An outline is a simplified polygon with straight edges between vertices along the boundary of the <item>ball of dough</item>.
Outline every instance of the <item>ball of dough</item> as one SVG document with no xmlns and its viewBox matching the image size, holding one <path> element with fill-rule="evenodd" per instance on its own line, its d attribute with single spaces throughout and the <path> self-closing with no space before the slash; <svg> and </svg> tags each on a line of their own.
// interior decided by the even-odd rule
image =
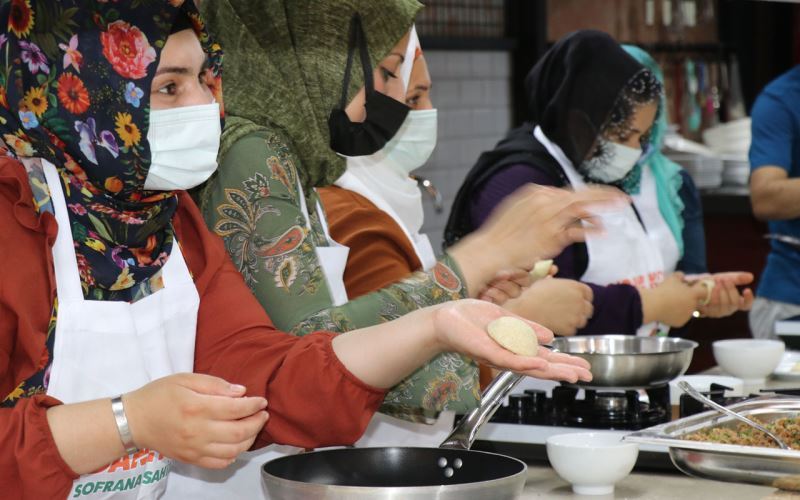
<svg viewBox="0 0 800 500">
<path fill-rule="evenodd" d="M 711 302 L 712 294 L 716 284 L 714 278 L 709 278 L 701 280 L 701 284 L 706 287 L 706 291 L 707 293 L 705 299 L 701 303 L 702 306 L 706 306 Z"/>
<path fill-rule="evenodd" d="M 534 281 L 545 278 L 550 274 L 550 270 L 553 264 L 552 258 L 547 260 L 542 260 L 537 262 L 534 267 L 530 273 Z"/>
<path fill-rule="evenodd" d="M 497 319 L 489 323 L 487 329 L 489 336 L 504 348 L 517 354 L 525 356 L 536 356 L 538 352 L 538 340 L 533 328 L 523 321 L 514 317 L 505 316 Z"/>
</svg>

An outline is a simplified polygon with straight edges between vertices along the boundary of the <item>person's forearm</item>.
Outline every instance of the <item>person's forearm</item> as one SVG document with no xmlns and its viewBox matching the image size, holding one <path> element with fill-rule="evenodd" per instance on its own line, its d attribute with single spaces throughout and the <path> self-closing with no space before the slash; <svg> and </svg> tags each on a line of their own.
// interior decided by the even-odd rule
<svg viewBox="0 0 800 500">
<path fill-rule="evenodd" d="M 642 307 L 642 323 L 646 324 L 662 320 L 664 315 L 662 308 L 663 306 L 659 290 L 657 289 L 638 288 Z"/>
<path fill-rule="evenodd" d="M 442 351 L 435 334 L 433 323 L 433 318 L 437 305 L 409 313 L 394 321 L 344 333 L 333 339 L 333 349 L 339 359 L 352 374 L 368 385 L 381 388 L 392 387 Z"/>
<path fill-rule="evenodd" d="M 60 455 L 71 469 L 78 474 L 88 474 L 124 455 L 125 453 L 112 411 L 110 398 L 79 403 L 55 406 L 47 410 L 47 419 Z"/>
<path fill-rule="evenodd" d="M 800 218 L 800 178 L 792 179 L 774 179 L 752 186 L 751 193 L 751 201 L 754 213 L 757 218 L 763 220 L 783 220 Z"/>
<path fill-rule="evenodd" d="M 469 298 L 475 298 L 497 274 L 500 271 L 509 266 L 502 262 L 500 249 L 496 248 L 484 241 L 483 233 L 479 230 L 465 237 L 452 247 L 448 248 L 447 252 L 458 265 L 462 274 Z"/>
</svg>

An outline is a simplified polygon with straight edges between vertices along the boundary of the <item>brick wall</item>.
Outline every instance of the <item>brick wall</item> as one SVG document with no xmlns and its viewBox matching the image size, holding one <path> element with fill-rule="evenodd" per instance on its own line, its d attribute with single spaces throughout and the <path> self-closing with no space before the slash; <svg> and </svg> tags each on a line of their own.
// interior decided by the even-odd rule
<svg viewBox="0 0 800 500">
<path fill-rule="evenodd" d="M 427 233 L 436 251 L 440 252 L 443 232 L 455 195 L 465 176 L 482 152 L 493 147 L 511 126 L 510 80 L 511 76 L 510 53 L 499 51 L 432 51 L 424 51 L 433 82 L 432 97 L 434 106 L 438 109 L 438 141 L 436 149 L 428 163 L 415 172 L 430 179 L 440 191 L 443 197 L 444 211 L 436 214 L 431 198 L 424 194 L 425 220 L 423 231 Z"/>
</svg>

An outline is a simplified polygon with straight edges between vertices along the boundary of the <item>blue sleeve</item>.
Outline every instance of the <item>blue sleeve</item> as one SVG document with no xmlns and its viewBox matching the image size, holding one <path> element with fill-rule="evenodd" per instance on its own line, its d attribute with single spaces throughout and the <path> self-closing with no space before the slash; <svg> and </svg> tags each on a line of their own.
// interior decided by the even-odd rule
<svg viewBox="0 0 800 500">
<path fill-rule="evenodd" d="M 704 230 L 702 205 L 699 193 L 691 177 L 685 170 L 681 169 L 682 184 L 679 195 L 684 205 L 682 216 L 684 223 L 684 228 L 682 234 L 684 242 L 684 254 L 676 268 L 688 274 L 703 273 L 707 272 L 706 250 Z"/>
<path fill-rule="evenodd" d="M 749 156 L 752 171 L 766 165 L 781 167 L 790 172 L 792 164 L 792 148 L 795 135 L 792 113 L 788 106 L 777 96 L 769 92 L 763 92 L 757 99 L 752 110 L 752 137 Z"/>
</svg>

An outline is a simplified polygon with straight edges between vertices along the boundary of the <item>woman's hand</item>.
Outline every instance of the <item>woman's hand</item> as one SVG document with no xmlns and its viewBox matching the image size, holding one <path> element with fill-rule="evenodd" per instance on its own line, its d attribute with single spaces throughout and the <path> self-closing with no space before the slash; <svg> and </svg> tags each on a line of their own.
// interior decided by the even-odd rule
<svg viewBox="0 0 800 500">
<path fill-rule="evenodd" d="M 615 188 L 595 187 L 577 192 L 529 184 L 522 187 L 506 199 L 497 207 L 484 225 L 447 250 L 461 268 L 471 297 L 477 297 L 496 276 L 500 269 L 531 269 L 537 261 L 554 257 L 570 244 L 584 240 L 588 233 L 602 231 L 600 227 L 592 224 L 596 210 L 625 206 L 629 201 L 625 194 Z"/>
<path fill-rule="evenodd" d="M 643 311 L 643 323 L 660 322 L 672 327 L 682 327 L 690 320 L 693 314 L 707 298 L 707 287 L 700 282 L 690 284 L 685 281 L 683 273 L 675 272 L 653 289 L 639 288 Z"/>
<path fill-rule="evenodd" d="M 488 324 L 499 317 L 513 315 L 506 310 L 484 301 L 470 300 L 463 300 L 442 305 L 435 310 L 434 327 L 442 351 L 456 351 L 471 357 L 477 361 L 497 368 L 509 370 L 542 379 L 561 380 L 574 383 L 579 380 L 588 381 L 592 379 L 588 362 L 580 358 L 561 353 L 555 353 L 541 345 L 537 356 L 533 357 L 517 355 L 503 348 L 488 336 L 486 329 Z M 540 344 L 547 344 L 553 340 L 553 333 L 539 324 L 520 318 L 530 325 L 536 333 Z"/>
<path fill-rule="evenodd" d="M 586 326 L 588 320 L 593 314 L 593 293 L 590 287 L 578 281 L 566 279 L 546 278 L 535 282 L 531 287 L 524 291 L 520 297 L 505 304 L 505 308 L 519 315 L 542 325 L 559 335 L 568 336 L 574 335 L 577 330 Z"/>
<path fill-rule="evenodd" d="M 478 296 L 479 299 L 501 305 L 512 299 L 519 297 L 527 287 L 533 283 L 533 279 L 529 271 L 520 269 L 521 270 L 514 270 L 500 271 L 497 275 Z"/>
<path fill-rule="evenodd" d="M 570 381 L 591 380 L 588 363 L 582 359 L 540 348 L 537 357 L 519 356 L 505 349 L 490 338 L 486 330 L 488 323 L 495 319 L 512 314 L 498 306 L 485 301 L 466 299 L 420 309 L 389 322 L 347 332 L 335 337 L 332 342 L 333 351 L 345 367 L 356 377 L 367 384 L 383 388 L 392 387 L 440 353 L 449 351 L 461 353 L 485 364 L 545 379 Z M 533 322 L 525 321 L 534 328 L 540 343 L 549 343 L 553 338 L 552 332 Z"/>
<path fill-rule="evenodd" d="M 753 274 L 746 272 L 726 272 L 706 276 L 714 280 L 715 285 L 711 293 L 707 304 L 699 306 L 697 310 L 702 316 L 714 318 L 726 317 L 738 311 L 748 311 L 751 307 L 754 299 L 754 295 L 751 289 L 747 288 L 740 293 L 737 286 L 747 285 L 753 282 Z M 686 276 L 686 279 L 695 278 Z"/>
<path fill-rule="evenodd" d="M 187 463 L 209 468 L 224 468 L 234 461 L 237 456 L 251 447 L 257 435 L 263 428 L 268 418 L 266 410 L 267 400 L 261 397 L 244 397 L 245 387 L 231 384 L 220 378 L 202 374 L 184 373 L 158 379 L 122 397 L 135 444 L 140 448 L 154 449 L 167 456 Z"/>
<path fill-rule="evenodd" d="M 615 188 L 596 187 L 575 192 L 570 190 L 530 185 L 522 187 L 501 203 L 478 232 L 484 237 L 492 254 L 498 254 L 507 260 L 507 265 L 530 270 L 537 261 L 552 258 L 560 254 L 565 247 L 575 242 L 584 241 L 587 234 L 603 230 L 598 225 L 584 224 L 580 221 L 595 222 L 595 210 L 604 205 L 624 205 L 628 200 L 627 196 Z"/>
</svg>

